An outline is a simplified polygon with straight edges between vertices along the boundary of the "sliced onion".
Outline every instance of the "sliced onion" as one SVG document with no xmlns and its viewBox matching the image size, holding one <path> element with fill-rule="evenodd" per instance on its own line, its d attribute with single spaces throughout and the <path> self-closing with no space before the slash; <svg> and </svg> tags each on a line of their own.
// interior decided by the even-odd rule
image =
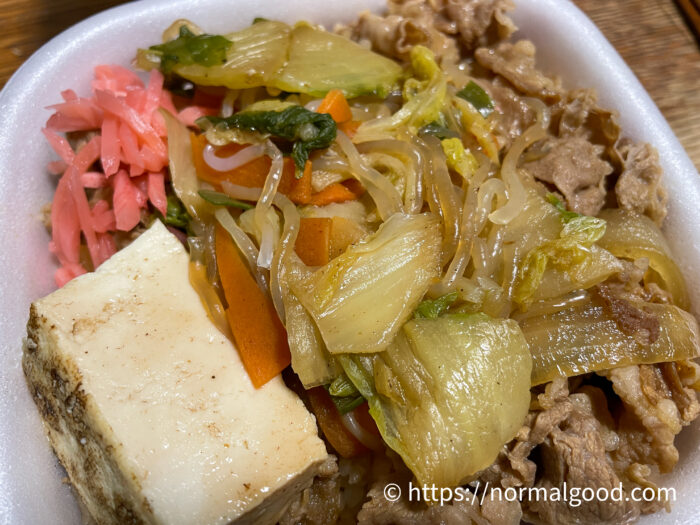
<svg viewBox="0 0 700 525">
<path fill-rule="evenodd" d="M 207 144 L 204 149 L 203 154 L 203 158 L 207 165 L 213 169 L 220 172 L 225 172 L 233 170 L 248 163 L 253 160 L 262 156 L 265 148 L 261 145 L 251 145 L 228 157 L 218 157 L 215 153 L 215 149 L 211 144 Z"/>
</svg>

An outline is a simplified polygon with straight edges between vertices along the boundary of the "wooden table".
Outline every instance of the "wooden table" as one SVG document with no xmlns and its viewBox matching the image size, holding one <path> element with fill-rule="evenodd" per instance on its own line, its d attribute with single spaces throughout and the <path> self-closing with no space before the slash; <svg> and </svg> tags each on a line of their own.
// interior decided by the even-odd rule
<svg viewBox="0 0 700 525">
<path fill-rule="evenodd" d="M 574 0 L 592 19 L 617 49 L 639 78 L 666 117 L 696 166 L 700 171 L 700 49 L 673 0 Z M 4 84 L 14 71 L 42 44 L 65 28 L 94 13 L 124 2 L 121 0 L 0 0 L 0 87 Z"/>
</svg>

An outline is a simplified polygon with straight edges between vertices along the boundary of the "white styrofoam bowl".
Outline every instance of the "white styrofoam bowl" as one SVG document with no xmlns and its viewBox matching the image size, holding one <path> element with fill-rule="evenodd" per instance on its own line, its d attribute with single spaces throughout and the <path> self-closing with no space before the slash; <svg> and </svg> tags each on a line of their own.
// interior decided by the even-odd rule
<svg viewBox="0 0 700 525">
<path fill-rule="evenodd" d="M 3 280 L 0 299 L 0 524 L 80 524 L 80 514 L 68 486 L 60 482 L 64 474 L 51 451 L 36 410 L 25 385 L 20 366 L 21 346 L 30 302 L 52 291 L 55 264 L 47 249 L 48 236 L 39 220 L 41 206 L 51 200 L 54 184 L 44 168 L 53 155 L 39 130 L 51 113 L 44 107 L 60 101 L 59 91 L 70 88 L 87 95 L 94 65 L 106 63 L 129 65 L 137 48 L 157 43 L 164 28 L 177 18 L 189 18 L 214 34 L 248 26 L 255 16 L 291 21 L 306 19 L 331 26 L 336 21 L 349 21 L 362 9 L 382 10 L 384 0 L 348 0 L 333 2 L 313 0 L 286 2 L 272 0 L 142 0 L 105 11 L 60 34 L 34 54 L 11 79 L 0 95 L 0 274 Z M 634 139 L 650 142 L 659 150 L 671 203 L 665 229 L 689 285 L 696 316 L 700 311 L 700 226 L 695 220 L 695 211 L 700 205 L 700 176 L 651 99 L 617 53 L 586 16 L 567 0 L 520 0 L 513 15 L 522 35 L 533 40 L 538 47 L 538 64 L 546 71 L 559 74 L 569 87 L 597 87 L 603 105 L 620 110 L 624 134 Z M 700 498 L 700 425 L 694 425 L 677 439 L 682 456 L 676 471 L 666 478 L 663 485 L 676 488 L 677 500 L 670 514 L 662 513 L 645 518 L 643 523 L 666 524 L 697 524 L 700 520 L 695 507 Z"/>
</svg>

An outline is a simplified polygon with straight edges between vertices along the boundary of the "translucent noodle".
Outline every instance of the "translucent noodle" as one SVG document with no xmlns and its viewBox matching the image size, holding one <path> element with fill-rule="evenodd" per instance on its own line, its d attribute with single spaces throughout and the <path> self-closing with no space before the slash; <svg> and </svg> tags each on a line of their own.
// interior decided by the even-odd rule
<svg viewBox="0 0 700 525">
<path fill-rule="evenodd" d="M 285 322 L 285 311 L 283 299 L 284 293 L 285 260 L 292 255 L 299 229 L 300 217 L 295 205 L 285 196 L 281 194 L 275 194 L 273 201 L 274 205 L 282 211 L 284 218 L 284 227 L 279 241 L 273 249 L 273 256 L 271 261 L 270 284 L 263 289 L 269 292 L 276 310 L 283 323 Z M 260 188 L 252 188 L 236 185 L 224 180 L 222 187 L 226 194 L 235 199 L 255 201 L 260 198 L 261 192 Z M 251 244 L 252 242 L 242 230 L 238 228 Z M 297 263 L 302 264 L 299 259 Z"/>
<path fill-rule="evenodd" d="M 281 152 L 270 140 L 265 142 L 265 153 L 273 160 L 255 209 L 255 220 L 258 227 L 262 234 L 257 264 L 262 268 L 270 269 L 272 261 L 274 245 L 274 230 L 273 226 L 269 220 L 267 213 L 271 206 L 279 185 L 283 171 L 283 158 Z"/>
<path fill-rule="evenodd" d="M 361 157 L 355 146 L 351 141 L 342 131 L 338 131 L 336 141 L 347 158 L 352 170 L 353 175 L 363 184 L 374 201 L 377 207 L 380 217 L 385 220 L 395 213 L 403 211 L 403 208 L 400 195 L 390 181 L 374 169 L 367 166 Z"/>
<path fill-rule="evenodd" d="M 214 214 L 219 223 L 228 231 L 247 263 L 260 288 L 267 293 L 269 293 L 268 276 L 257 267 L 258 250 L 245 232 L 238 226 L 228 210 L 224 208 L 218 207 Z"/>
<path fill-rule="evenodd" d="M 274 199 L 274 204 L 282 211 L 284 218 L 284 228 L 279 243 L 275 250 L 272 264 L 270 282 L 270 290 L 272 301 L 283 324 L 286 324 L 286 315 L 283 298 L 285 294 L 286 261 L 289 257 L 294 255 L 294 248 L 299 230 L 300 224 L 300 216 L 294 204 L 285 196 L 281 194 L 277 194 Z M 299 259 L 298 264 L 303 264 Z"/>
<path fill-rule="evenodd" d="M 501 169 L 501 177 L 505 184 L 508 201 L 504 206 L 493 212 L 489 216 L 490 221 L 497 224 L 508 224 L 523 209 L 526 199 L 526 193 L 517 171 L 517 163 L 523 152 L 532 144 L 546 137 L 550 119 L 550 112 L 543 102 L 537 99 L 527 99 L 529 103 L 537 113 L 537 123 L 528 128 L 522 135 L 515 140 L 510 149 L 505 155 Z"/>
<path fill-rule="evenodd" d="M 457 193 L 450 177 L 439 140 L 433 137 L 427 137 L 424 141 L 426 154 L 429 161 L 429 167 L 425 171 L 426 194 L 430 197 L 428 201 L 432 211 L 442 219 L 444 233 L 442 253 L 443 265 L 451 260 L 455 253 L 458 241 L 459 232 L 461 207 Z"/>
<path fill-rule="evenodd" d="M 396 157 L 402 157 L 408 159 L 413 166 L 409 167 L 404 165 L 405 169 L 404 208 L 407 213 L 419 213 L 423 204 L 422 189 L 423 185 L 422 176 L 424 160 L 418 148 L 413 144 L 400 140 L 391 139 L 366 142 L 358 145 L 357 148 L 361 153 L 376 152 L 381 152 Z"/>
</svg>

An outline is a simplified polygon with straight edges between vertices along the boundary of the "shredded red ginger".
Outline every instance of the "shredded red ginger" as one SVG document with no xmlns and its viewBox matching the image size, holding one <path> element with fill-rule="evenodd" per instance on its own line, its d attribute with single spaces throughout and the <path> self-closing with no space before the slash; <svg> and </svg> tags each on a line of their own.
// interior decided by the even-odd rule
<svg viewBox="0 0 700 525">
<path fill-rule="evenodd" d="M 190 126 L 200 115 L 212 113 L 209 108 L 187 107 L 178 115 L 169 92 L 163 88 L 163 76 L 158 70 L 152 70 L 146 86 L 135 73 L 119 66 L 102 65 L 96 67 L 91 97 L 78 97 L 71 89 L 61 92 L 64 102 L 48 107 L 55 111 L 42 131 L 61 160 L 50 162 L 48 168 L 51 173 L 62 174 L 53 199 L 51 212 L 52 234 L 50 249 L 58 258 L 60 266 L 54 277 L 59 287 L 86 271 L 80 260 L 81 231 L 85 240 L 93 267 L 97 267 L 117 251 L 113 235 L 117 231 L 130 231 L 140 222 L 142 209 L 148 208 L 148 201 L 164 215 L 168 212 L 165 188 L 166 168 L 168 164 L 166 126 L 158 109 L 163 108 L 178 116 L 183 123 Z M 76 152 L 59 132 L 100 131 Z M 84 189 L 112 187 L 112 202 L 102 199 L 90 206 Z M 98 159 L 102 167 L 102 172 L 90 170 Z"/>
</svg>

